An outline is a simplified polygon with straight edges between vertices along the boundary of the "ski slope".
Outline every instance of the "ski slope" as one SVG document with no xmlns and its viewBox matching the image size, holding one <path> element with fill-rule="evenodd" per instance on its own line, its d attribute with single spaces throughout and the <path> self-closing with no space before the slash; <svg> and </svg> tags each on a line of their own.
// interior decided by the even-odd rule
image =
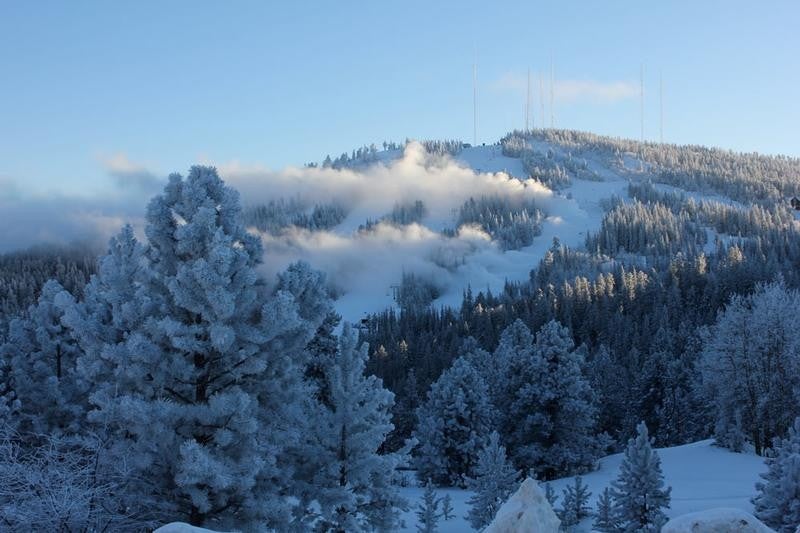
<svg viewBox="0 0 800 533">
<path fill-rule="evenodd" d="M 748 454 L 739 454 L 714 446 L 710 439 L 686 445 L 658 449 L 667 485 L 672 487 L 672 504 L 666 515 L 672 518 L 689 513 L 724 507 L 739 509 L 752 513 L 753 507 L 749 500 L 755 495 L 755 484 L 766 469 L 763 458 Z M 592 493 L 590 504 L 595 509 L 597 496 L 616 479 L 623 454 L 614 454 L 601 459 L 599 469 L 582 477 Z M 439 520 L 440 533 L 453 533 L 473 530 L 464 518 L 469 507 L 467 503 L 471 493 L 458 489 L 439 489 L 439 496 L 450 495 L 453 503 L 455 517 L 448 521 Z M 421 500 L 423 489 L 415 487 L 403 488 L 404 497 L 411 503 L 412 509 L 404 513 L 405 531 L 416 531 L 416 507 Z M 550 482 L 559 498 L 555 504 L 558 509 L 562 491 L 567 485 L 573 482 L 573 478 L 565 478 Z M 586 520 L 575 531 L 591 531 L 591 520 Z"/>
<path fill-rule="evenodd" d="M 411 236 L 397 236 L 389 248 L 377 247 L 369 257 L 377 266 L 371 269 L 356 255 L 333 274 L 358 273 L 360 283 L 352 283 L 335 302 L 336 311 L 345 319 L 352 322 L 395 305 L 393 298 L 393 286 L 399 283 L 402 272 L 417 273 L 434 278 L 441 284 L 442 294 L 433 304 L 437 306 L 460 306 L 464 290 L 469 286 L 476 291 L 490 290 L 496 293 L 502 290 L 506 281 L 518 282 L 526 280 L 556 239 L 572 248 L 581 248 L 588 233 L 599 229 L 604 212 L 600 202 L 615 195 L 626 199 L 628 179 L 611 169 L 597 167 L 605 182 L 574 179 L 571 186 L 561 191 L 551 191 L 545 187 L 537 202 L 548 214 L 542 225 L 542 232 L 530 246 L 517 250 L 502 251 L 493 243 L 479 242 L 463 255 L 463 263 L 456 267 L 444 269 L 430 266 L 429 258 L 443 249 L 445 254 L 460 253 L 451 251 L 452 243 L 435 242 L 436 238 L 424 231 L 437 232 L 453 224 L 452 217 L 427 217 L 420 222 L 424 229 Z M 504 156 L 500 145 L 464 148 L 455 159 L 456 163 L 479 174 L 503 174 L 522 180 L 528 179 L 520 159 Z M 349 238 L 367 218 L 381 216 L 367 205 L 350 213 L 346 220 L 334 230 L 341 240 Z M 400 156 L 396 151 L 379 159 L 381 165 L 392 165 Z M 421 241 L 429 242 L 430 246 L 420 245 Z"/>
<path fill-rule="evenodd" d="M 466 290 L 501 292 L 506 282 L 525 282 L 556 240 L 573 249 L 583 249 L 587 234 L 599 231 L 604 214 L 603 202 L 614 196 L 628 202 L 627 186 L 631 181 L 646 180 L 652 176 L 630 153 L 624 157 L 622 166 L 594 153 L 581 157 L 593 180 L 571 177 L 571 185 L 555 192 L 528 177 L 520 159 L 504 156 L 500 144 L 465 148 L 455 158 L 429 155 L 418 143 L 410 143 L 404 151 L 395 150 L 377 153 L 376 162 L 345 169 L 291 169 L 266 175 L 264 181 L 253 181 L 247 196 L 260 199 L 297 198 L 309 205 L 332 202 L 347 205 L 348 213 L 343 221 L 330 229 L 309 231 L 295 228 L 282 235 L 262 234 L 266 257 L 263 274 L 269 279 L 295 261 L 304 260 L 314 268 L 325 272 L 335 295 L 335 308 L 345 321 L 353 322 L 395 306 L 394 295 L 404 274 L 412 274 L 433 283 L 439 293 L 432 305 L 458 307 Z M 545 213 L 540 233 L 527 248 L 505 250 L 479 227 L 456 227 L 457 212 L 466 200 L 483 196 L 530 200 Z M 399 205 L 404 205 L 422 200 L 428 212 L 418 223 L 399 225 L 378 222 Z M 560 159 L 569 156 L 562 147 L 535 140 L 534 149 Z M 726 200 L 720 196 L 685 193 L 697 199 Z M 716 233 L 709 231 L 708 253 L 713 251 Z M 665 185 L 656 185 L 660 190 L 681 191 Z M 369 220 L 373 225 L 369 231 L 360 230 Z M 443 229 L 455 230 L 455 234 L 442 234 Z"/>
</svg>

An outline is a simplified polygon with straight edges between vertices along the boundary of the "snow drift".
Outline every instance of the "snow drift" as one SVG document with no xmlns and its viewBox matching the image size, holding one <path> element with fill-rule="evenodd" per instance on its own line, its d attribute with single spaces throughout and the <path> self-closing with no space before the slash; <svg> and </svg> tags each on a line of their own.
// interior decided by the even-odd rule
<svg viewBox="0 0 800 533">
<path fill-rule="evenodd" d="M 775 533 L 765 525 L 752 515 L 740 509 L 728 508 L 716 508 L 704 511 L 683 515 L 670 520 L 662 529 L 662 533 Z"/>
</svg>

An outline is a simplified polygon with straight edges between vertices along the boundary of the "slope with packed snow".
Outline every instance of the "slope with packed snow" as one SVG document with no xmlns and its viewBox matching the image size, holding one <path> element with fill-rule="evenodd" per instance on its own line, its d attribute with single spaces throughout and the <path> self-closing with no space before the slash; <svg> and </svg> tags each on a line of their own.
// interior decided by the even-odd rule
<svg viewBox="0 0 800 533">
<path fill-rule="evenodd" d="M 710 439 L 687 445 L 658 449 L 666 482 L 672 489 L 672 504 L 666 515 L 672 518 L 690 513 L 718 508 L 733 508 L 752 513 L 753 507 L 749 500 L 755 495 L 755 485 L 760 473 L 766 470 L 763 458 L 754 455 L 733 453 L 725 449 L 714 446 Z M 590 504 L 595 509 L 597 496 L 616 479 L 623 454 L 614 454 L 601 459 L 598 470 L 582 476 L 592 493 Z M 456 514 L 455 519 L 440 522 L 440 532 L 447 533 L 470 531 L 470 526 L 464 518 L 468 508 L 467 501 L 470 495 L 467 491 L 455 489 L 440 489 L 439 495 L 450 494 Z M 422 488 L 404 488 L 404 495 L 415 507 L 421 499 Z M 563 489 L 572 482 L 574 478 L 566 478 L 550 482 L 557 495 L 561 495 Z M 404 514 L 407 531 L 416 531 L 416 520 L 413 508 Z M 591 531 L 591 520 L 586 520 L 577 531 Z M 560 499 L 555 503 L 558 509 Z"/>
</svg>

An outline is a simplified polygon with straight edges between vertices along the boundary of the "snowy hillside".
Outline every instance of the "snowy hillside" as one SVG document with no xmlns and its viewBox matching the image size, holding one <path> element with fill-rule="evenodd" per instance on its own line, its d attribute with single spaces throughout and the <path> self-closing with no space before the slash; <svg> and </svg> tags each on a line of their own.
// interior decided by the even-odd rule
<svg viewBox="0 0 800 533">
<path fill-rule="evenodd" d="M 522 158 L 505 156 L 502 144 L 462 148 L 456 156 L 426 154 L 421 145 L 411 142 L 404 151 L 393 149 L 373 154 L 369 161 L 339 168 L 286 169 L 278 172 L 237 168 L 224 170 L 226 178 L 242 191 L 248 205 L 261 205 L 286 201 L 295 202 L 303 217 L 312 209 L 335 206 L 344 216 L 313 227 L 292 226 L 290 221 L 278 222 L 273 230 L 260 232 L 268 258 L 266 274 L 272 275 L 299 258 L 326 272 L 336 297 L 335 307 L 344 319 L 352 322 L 396 305 L 396 294 L 404 275 L 415 275 L 431 285 L 434 306 L 459 306 L 465 288 L 500 293 L 506 281 L 524 282 L 556 240 L 572 249 L 583 249 L 588 235 L 597 233 L 612 199 L 629 203 L 628 184 L 657 181 L 658 172 L 654 164 L 641 162 L 635 154 L 627 152 L 616 158 L 605 152 L 587 152 L 575 157 L 564 145 L 540 139 L 530 141 L 526 157 L 535 157 L 560 175 L 560 185 L 557 191 L 531 178 Z M 533 241 L 508 247 L 484 226 L 458 222 L 458 212 L 468 200 L 499 197 L 512 204 L 530 200 L 542 213 L 542 220 L 536 224 Z M 691 191 L 658 182 L 654 190 L 667 195 L 741 208 L 742 204 L 714 191 Z M 397 219 L 396 211 L 420 201 L 425 213 L 417 217 Z M 714 250 L 716 237 L 731 238 L 707 226 L 704 241 L 706 253 Z"/>
<path fill-rule="evenodd" d="M 694 512 L 723 507 L 736 508 L 752 513 L 753 506 L 750 500 L 756 493 L 754 485 L 765 468 L 763 458 L 754 455 L 733 453 L 713 445 L 710 439 L 687 445 L 658 449 L 666 482 L 672 489 L 672 503 L 667 515 L 671 518 Z M 622 454 L 614 454 L 601 459 L 599 469 L 582 477 L 592 493 L 590 504 L 594 510 L 597 497 L 618 475 Z M 454 533 L 472 530 L 464 517 L 468 509 L 467 501 L 470 495 L 468 491 L 453 489 L 442 489 L 436 492 L 441 496 L 449 494 L 453 502 L 455 518 L 448 521 L 440 521 L 440 533 Z M 559 497 L 555 507 L 559 507 L 563 490 L 574 478 L 563 478 L 550 483 Z M 420 501 L 422 488 L 405 488 L 402 493 L 415 506 Z M 403 515 L 407 525 L 403 531 L 416 531 L 416 519 L 413 509 Z M 578 531 L 590 531 L 590 522 L 586 520 Z"/>
<path fill-rule="evenodd" d="M 354 321 L 395 304 L 394 292 L 404 273 L 416 274 L 433 281 L 437 287 L 436 305 L 457 305 L 467 285 L 479 290 L 500 291 L 506 281 L 524 281 L 556 239 L 570 247 L 581 248 L 588 232 L 597 230 L 604 213 L 601 202 L 614 196 L 625 197 L 628 177 L 625 173 L 606 167 L 596 166 L 599 182 L 575 178 L 571 185 L 558 192 L 528 178 L 520 159 L 504 156 L 500 145 L 465 147 L 455 159 L 425 156 L 417 145 L 411 144 L 402 155 L 398 150 L 377 153 L 376 162 L 351 169 L 306 169 L 263 174 L 229 173 L 229 177 L 250 201 L 266 202 L 296 197 L 305 205 L 330 202 L 347 204 L 347 217 L 330 228 L 310 231 L 290 230 L 281 234 L 263 234 L 270 271 L 279 269 L 294 260 L 303 259 L 326 272 L 338 295 L 335 308 L 346 320 Z M 539 232 L 531 244 L 514 249 L 502 249 L 485 231 L 465 226 L 457 228 L 455 213 L 467 199 L 500 196 L 516 201 L 530 197 L 545 214 Z M 368 221 L 379 221 L 396 205 L 409 203 L 421 199 L 428 210 L 423 218 L 411 224 L 379 224 L 366 233 L 363 228 Z M 440 231 L 448 229 L 459 230 L 453 237 L 443 236 Z"/>
</svg>

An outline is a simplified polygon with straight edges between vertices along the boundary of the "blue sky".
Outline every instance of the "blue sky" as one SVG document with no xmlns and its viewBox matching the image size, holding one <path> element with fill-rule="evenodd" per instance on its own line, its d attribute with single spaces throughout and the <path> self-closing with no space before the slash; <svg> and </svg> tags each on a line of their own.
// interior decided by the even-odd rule
<svg viewBox="0 0 800 533">
<path fill-rule="evenodd" d="M 658 140 L 658 78 L 663 74 L 666 141 L 714 145 L 737 150 L 800 155 L 800 104 L 797 99 L 800 82 L 800 5 L 796 2 L 691 1 L 453 2 L 209 2 L 172 0 L 165 2 L 0 2 L 0 186 L 25 191 L 91 194 L 113 187 L 109 175 L 163 175 L 198 162 L 258 164 L 273 168 L 300 164 L 388 138 L 472 138 L 472 62 L 478 49 L 479 141 L 493 142 L 510 129 L 523 126 L 524 78 L 529 67 L 534 73 L 534 121 L 539 121 L 538 72 L 547 70 L 552 55 L 557 79 L 556 126 L 636 138 L 639 134 L 639 65 L 645 64 L 646 137 Z"/>
</svg>

